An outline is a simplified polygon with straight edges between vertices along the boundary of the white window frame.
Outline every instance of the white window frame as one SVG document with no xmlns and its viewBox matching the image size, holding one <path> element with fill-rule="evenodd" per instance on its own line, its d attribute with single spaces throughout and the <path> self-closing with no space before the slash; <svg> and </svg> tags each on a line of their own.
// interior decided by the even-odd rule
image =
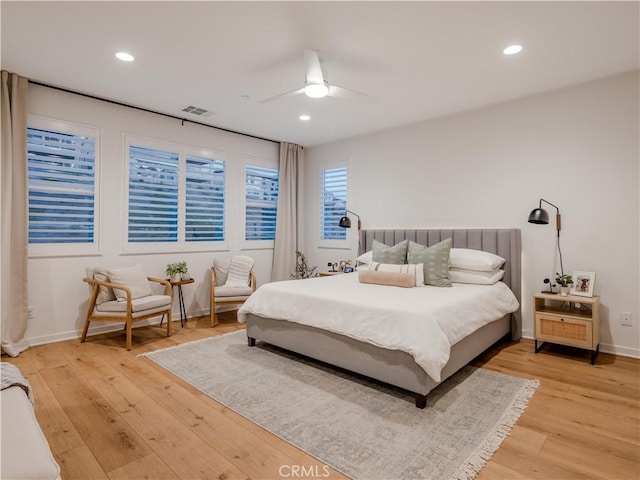
<svg viewBox="0 0 640 480">
<path fill-rule="evenodd" d="M 39 244 L 28 244 L 28 258 L 56 257 L 74 257 L 100 255 L 100 239 L 101 231 L 100 227 L 101 209 L 100 195 L 101 173 L 101 143 L 102 129 L 96 126 L 75 123 L 37 115 L 27 115 L 27 126 L 33 128 L 60 132 L 73 135 L 90 136 L 95 138 L 94 183 L 94 233 L 93 242 L 89 243 Z M 27 185 L 27 197 L 28 195 L 28 183 Z"/>
<path fill-rule="evenodd" d="M 246 166 L 253 166 L 269 168 L 279 170 L 280 168 L 278 160 L 271 160 L 263 158 L 246 155 L 242 155 L 242 181 L 241 186 L 242 190 L 241 197 L 241 211 L 242 225 L 241 250 L 251 250 L 272 249 L 274 248 L 275 240 L 246 240 Z M 280 183 L 278 187 L 280 195 Z"/>
<path fill-rule="evenodd" d="M 126 132 L 123 136 L 123 145 L 124 195 L 123 204 L 124 208 L 123 237 L 123 254 L 197 252 L 224 251 L 229 249 L 229 228 L 228 223 L 229 191 L 229 169 L 228 152 L 152 138 Z M 169 151 L 178 153 L 178 238 L 176 242 L 128 242 L 129 210 L 129 149 L 131 145 Z M 224 190 L 225 205 L 224 212 L 224 241 L 186 242 L 186 156 L 209 158 L 223 161 L 225 165 Z"/>
<path fill-rule="evenodd" d="M 318 189 L 318 195 L 316 203 L 317 207 L 317 220 L 316 225 L 317 230 L 318 248 L 335 249 L 351 249 L 353 234 L 357 235 L 357 218 L 352 218 L 352 227 L 346 230 L 346 238 L 341 240 L 335 239 L 322 239 L 322 219 L 324 204 L 323 179 L 323 171 L 338 168 L 346 168 L 347 179 L 346 186 L 346 202 L 347 208 L 349 207 L 350 187 L 351 181 L 350 164 L 349 160 L 342 160 L 344 161 L 328 162 L 318 165 L 317 175 Z"/>
</svg>

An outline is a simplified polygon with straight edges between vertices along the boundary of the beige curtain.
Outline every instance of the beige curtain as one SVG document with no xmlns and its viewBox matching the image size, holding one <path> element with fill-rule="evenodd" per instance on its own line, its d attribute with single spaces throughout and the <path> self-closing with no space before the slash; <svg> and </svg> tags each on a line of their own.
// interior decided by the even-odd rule
<svg viewBox="0 0 640 480">
<path fill-rule="evenodd" d="M 26 144 L 28 79 L 2 70 L 0 127 L 1 133 L 0 193 L 1 206 L 0 235 L 0 294 L 1 346 L 2 352 L 14 357 L 30 346 L 24 338 L 27 327 L 27 209 L 27 148 Z"/>
<path fill-rule="evenodd" d="M 283 142 L 280 147 L 279 185 L 275 243 L 274 248 L 271 281 L 289 280 L 295 268 L 296 252 L 299 248 L 300 237 L 299 232 L 299 219 L 301 212 L 299 189 L 302 180 L 303 148 L 299 145 Z"/>
</svg>

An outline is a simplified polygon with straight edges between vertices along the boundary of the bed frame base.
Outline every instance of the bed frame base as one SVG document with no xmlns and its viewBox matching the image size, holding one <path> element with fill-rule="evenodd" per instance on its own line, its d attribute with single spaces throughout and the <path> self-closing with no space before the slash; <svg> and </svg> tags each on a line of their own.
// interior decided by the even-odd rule
<svg viewBox="0 0 640 480">
<path fill-rule="evenodd" d="M 417 392 L 414 396 L 415 402 L 415 406 L 420 409 L 424 409 L 426 407 L 427 403 L 427 395 L 417 394 Z M 256 338 L 251 337 L 247 335 L 247 342 L 249 347 L 255 347 L 257 342 Z"/>
<path fill-rule="evenodd" d="M 418 365 L 410 354 L 397 350 L 389 350 L 323 330 L 308 326 L 280 320 L 270 319 L 248 314 L 246 320 L 247 345 L 253 348 L 258 340 L 275 346 L 403 389 L 412 393 L 415 398 L 416 407 L 425 409 L 427 394 L 440 383 L 435 381 Z M 501 319 L 486 325 L 452 347 L 449 361 L 442 370 L 441 377 L 443 381 L 510 332 L 510 320 L 508 315 Z"/>
</svg>

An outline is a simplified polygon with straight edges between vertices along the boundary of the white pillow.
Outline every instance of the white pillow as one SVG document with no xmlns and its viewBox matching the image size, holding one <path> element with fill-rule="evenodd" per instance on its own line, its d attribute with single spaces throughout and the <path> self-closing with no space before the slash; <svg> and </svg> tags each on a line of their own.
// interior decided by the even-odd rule
<svg viewBox="0 0 640 480">
<path fill-rule="evenodd" d="M 236 255 L 231 258 L 227 279 L 224 286 L 247 286 L 249 283 L 249 274 L 254 264 L 253 258 L 246 256 Z"/>
<path fill-rule="evenodd" d="M 146 275 L 140 264 L 135 266 L 115 269 L 112 268 L 107 270 L 108 277 L 111 283 L 127 286 L 131 291 L 132 300 L 153 294 Z M 126 301 L 127 296 L 124 290 L 114 288 L 113 290 L 118 301 Z"/>
<path fill-rule="evenodd" d="M 408 273 L 414 276 L 415 280 L 415 286 L 417 287 L 424 286 L 424 264 L 386 264 L 372 261 L 368 266 L 368 270 L 385 272 L 404 273 Z"/>
<path fill-rule="evenodd" d="M 451 248 L 449 256 L 449 266 L 455 268 L 478 271 L 493 272 L 501 267 L 505 263 L 505 259 L 497 255 L 491 253 L 473 249 L 459 248 Z"/>
<path fill-rule="evenodd" d="M 498 270 L 491 272 L 484 272 L 469 270 L 450 268 L 449 271 L 449 277 L 452 283 L 476 284 L 485 285 L 493 285 L 502 279 L 504 275 L 504 270 Z"/>
<path fill-rule="evenodd" d="M 364 265 L 369 265 L 373 260 L 373 251 L 371 250 L 361 255 L 355 259 L 356 261 L 355 265 L 363 264 Z"/>
</svg>

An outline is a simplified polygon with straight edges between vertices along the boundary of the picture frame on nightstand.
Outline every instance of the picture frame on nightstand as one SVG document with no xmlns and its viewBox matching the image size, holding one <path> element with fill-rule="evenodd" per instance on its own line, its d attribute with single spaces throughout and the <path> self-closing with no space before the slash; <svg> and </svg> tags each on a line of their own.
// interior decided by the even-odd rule
<svg viewBox="0 0 640 480">
<path fill-rule="evenodd" d="M 573 274 L 573 285 L 569 294 L 573 295 L 587 297 L 593 297 L 594 288 L 595 282 L 595 272 L 591 272 L 575 271 Z"/>
</svg>

